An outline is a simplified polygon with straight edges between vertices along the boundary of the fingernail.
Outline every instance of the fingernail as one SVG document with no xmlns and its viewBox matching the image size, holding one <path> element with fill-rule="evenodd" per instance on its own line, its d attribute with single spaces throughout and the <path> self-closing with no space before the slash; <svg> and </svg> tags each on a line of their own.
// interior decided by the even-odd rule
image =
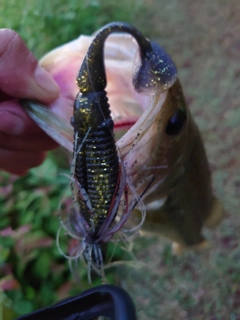
<svg viewBox="0 0 240 320">
<path fill-rule="evenodd" d="M 39 65 L 38 65 L 36 69 L 34 74 L 35 80 L 37 83 L 42 89 L 47 91 L 53 93 L 57 94 L 59 92 L 59 88 L 57 84 L 50 74 Z"/>
<path fill-rule="evenodd" d="M 10 135 L 20 135 L 24 128 L 24 123 L 22 119 L 18 116 L 14 114 L 7 111 L 0 111 L 0 131 Z"/>
</svg>

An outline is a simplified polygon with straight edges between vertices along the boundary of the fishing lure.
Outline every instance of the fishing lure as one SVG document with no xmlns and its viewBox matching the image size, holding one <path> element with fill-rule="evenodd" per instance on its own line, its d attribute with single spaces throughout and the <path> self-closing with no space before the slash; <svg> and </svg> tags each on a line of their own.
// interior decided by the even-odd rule
<svg viewBox="0 0 240 320">
<path fill-rule="evenodd" d="M 134 87 L 138 90 L 144 90 L 147 85 L 151 90 L 160 85 L 165 89 L 168 85 L 166 79 L 170 79 L 175 73 L 175 66 L 170 59 L 161 60 L 162 51 L 158 46 L 146 40 L 140 32 L 133 27 L 123 23 L 111 23 L 99 31 L 89 48 L 81 67 L 77 79 L 77 83 L 80 90 L 75 100 L 74 107 L 74 114 L 71 120 L 74 131 L 74 156 L 71 175 L 73 179 L 71 187 L 75 204 L 66 222 L 61 222 L 65 229 L 70 235 L 82 238 L 81 243 L 81 249 L 78 253 L 82 253 L 89 266 L 89 270 L 93 269 L 102 275 L 106 248 L 106 244 L 113 235 L 123 226 L 136 204 L 140 205 L 143 214 L 144 210 L 141 201 L 141 196 L 138 196 L 126 175 L 124 166 L 118 156 L 113 133 L 114 124 L 110 114 L 110 110 L 105 90 L 106 80 L 103 51 L 104 42 L 110 33 L 124 31 L 132 34 L 139 44 L 141 55 L 141 63 L 133 78 Z M 121 212 L 118 216 L 118 222 L 113 226 L 114 220 L 120 207 Z M 132 195 L 130 203 L 127 197 L 130 191 Z M 165 66 L 165 72 L 162 67 L 163 62 Z"/>
<path fill-rule="evenodd" d="M 173 241 L 175 251 L 179 252 L 186 247 L 202 246 L 205 242 L 202 233 L 203 226 L 212 227 L 218 224 L 222 218 L 222 208 L 212 191 L 210 171 L 200 133 L 191 115 L 185 100 L 175 67 L 170 57 L 158 46 L 151 43 L 151 48 L 157 46 L 158 59 L 154 61 L 148 41 L 145 48 L 141 50 L 141 36 L 139 40 L 140 44 L 127 35 L 110 35 L 105 44 L 105 62 L 108 82 L 107 89 L 115 135 L 121 129 L 126 131 L 119 139 L 117 143 L 121 180 L 125 178 L 131 182 L 133 192 L 128 187 L 128 202 L 132 198 L 132 194 L 142 195 L 147 190 L 142 199 L 146 208 L 147 214 L 142 230 L 164 236 Z M 72 111 L 72 104 L 76 95 L 76 89 L 72 84 L 75 76 L 74 71 L 83 55 L 94 37 L 82 37 L 49 53 L 42 61 L 43 67 L 50 72 L 59 83 L 63 82 L 66 89 L 66 97 L 64 93 L 53 105 L 51 110 L 42 107 L 38 104 L 31 102 L 27 102 L 27 108 L 36 121 L 47 133 L 70 151 L 72 147 L 72 133 L 69 123 Z M 138 224 L 142 217 L 135 206 L 133 214 L 128 216 L 128 224 L 133 225 Z M 132 72 L 137 48 L 139 48 L 139 62 L 135 66 L 133 76 L 134 90 L 132 84 Z M 90 84 L 94 82 L 94 67 L 89 78 Z M 154 65 L 158 66 L 158 71 L 153 69 Z M 75 187 L 76 198 L 77 200 L 77 187 Z M 99 55 L 98 61 L 103 62 Z M 151 180 L 152 184 L 147 188 Z"/>
</svg>

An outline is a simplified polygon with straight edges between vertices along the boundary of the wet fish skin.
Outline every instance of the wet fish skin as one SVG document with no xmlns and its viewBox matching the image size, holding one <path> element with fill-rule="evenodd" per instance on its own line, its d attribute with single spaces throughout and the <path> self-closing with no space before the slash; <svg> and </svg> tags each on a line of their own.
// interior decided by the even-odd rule
<svg viewBox="0 0 240 320">
<path fill-rule="evenodd" d="M 172 140 L 169 146 L 168 152 L 165 152 L 168 165 L 166 169 L 164 181 L 158 186 L 143 198 L 146 205 L 147 213 L 145 222 L 143 226 L 143 232 L 151 233 L 164 236 L 174 242 L 173 249 L 174 253 L 179 254 L 187 247 L 194 248 L 204 248 L 208 247 L 201 230 L 204 226 L 212 228 L 219 224 L 223 217 L 223 209 L 217 198 L 213 194 L 211 183 L 211 175 L 204 145 L 198 128 L 192 117 L 183 95 L 181 85 L 178 79 L 168 91 L 168 95 L 164 103 L 170 111 L 169 105 L 180 106 L 186 111 L 187 117 L 186 125 L 183 129 L 179 136 Z M 159 139 L 160 148 L 157 144 L 154 153 L 157 160 L 153 166 L 161 165 L 162 152 L 161 148 L 163 145 L 161 137 Z M 136 210 L 131 218 L 135 224 L 138 219 L 138 213 Z M 160 118 L 166 124 L 169 118 L 166 114 L 162 114 Z M 139 179 L 133 175 L 132 177 L 133 181 Z M 139 177 L 141 170 L 137 174 Z"/>
</svg>

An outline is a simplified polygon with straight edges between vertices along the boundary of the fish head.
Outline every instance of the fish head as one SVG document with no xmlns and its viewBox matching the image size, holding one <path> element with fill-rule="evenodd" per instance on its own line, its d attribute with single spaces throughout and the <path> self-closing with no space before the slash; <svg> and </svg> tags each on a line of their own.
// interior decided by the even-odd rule
<svg viewBox="0 0 240 320">
<path fill-rule="evenodd" d="M 177 71 L 169 55 L 160 47 L 153 43 L 152 44 L 156 58 L 147 57 L 139 68 L 140 54 L 137 43 L 132 36 L 125 34 L 113 34 L 108 37 L 105 44 L 104 53 L 107 82 L 106 90 L 109 101 L 112 118 L 114 122 L 114 130 L 120 157 L 124 163 L 127 175 L 132 181 L 137 193 L 142 194 L 152 179 L 153 181 L 148 194 L 158 186 L 162 185 L 161 190 L 165 188 L 164 183 L 174 166 L 178 165 L 185 156 L 188 149 L 187 142 L 187 136 L 189 117 L 189 111 L 184 99 L 179 81 L 177 77 Z M 80 36 L 79 38 L 48 53 L 40 61 L 43 68 L 49 71 L 62 89 L 59 98 L 52 103 L 50 107 L 52 117 L 59 118 L 65 122 L 67 128 L 73 113 L 73 106 L 75 98 L 79 91 L 76 81 L 79 68 L 94 37 Z M 169 73 L 159 72 L 158 71 L 168 67 Z M 54 138 L 59 140 L 59 135 L 56 131 Z M 68 137 L 69 141 L 73 140 L 71 132 Z M 161 78 L 160 84 L 156 85 L 158 78 Z M 44 121 L 50 121 L 48 116 Z M 73 148 L 70 142 L 69 148 Z M 149 83 L 149 87 L 145 84 Z"/>
<path fill-rule="evenodd" d="M 131 36 L 124 34 L 113 34 L 107 38 L 104 48 L 104 54 L 107 83 L 106 91 L 109 101 L 112 118 L 114 122 L 114 130 L 119 157 L 125 169 L 128 183 L 133 187 L 128 190 L 130 197 L 134 193 L 143 200 L 147 210 L 146 226 L 153 210 L 153 222 L 159 232 L 183 244 L 194 244 L 202 241 L 201 230 L 205 220 L 209 219 L 214 198 L 212 194 L 210 172 L 204 148 L 199 132 L 187 106 L 177 74 L 172 67 L 170 76 L 163 75 L 160 86 L 155 84 L 159 75 L 153 72 L 155 79 L 151 74 L 151 59 L 145 61 L 139 70 L 139 52 L 137 43 Z M 44 56 L 41 61 L 42 67 L 48 71 L 58 83 L 61 89 L 60 96 L 46 109 L 38 103 L 30 102 L 25 103 L 25 108 L 39 125 L 46 132 L 61 145 L 72 152 L 73 130 L 70 124 L 70 120 L 73 114 L 73 106 L 75 98 L 79 91 L 76 81 L 81 63 L 94 37 L 80 36 L 79 38 L 52 51 Z M 178 227 L 173 222 L 167 219 L 175 213 L 179 218 L 184 211 L 185 215 Z M 197 234 L 193 242 L 186 240 L 191 228 L 191 234 Z M 148 89 L 145 84 L 154 78 L 153 85 Z M 150 78 L 144 78 L 145 70 L 149 71 Z M 171 62 L 171 58 L 166 54 L 167 59 Z M 163 230 L 160 226 L 169 226 Z M 160 57 L 163 51 L 159 51 Z M 178 236 L 176 240 L 176 228 Z"/>
</svg>

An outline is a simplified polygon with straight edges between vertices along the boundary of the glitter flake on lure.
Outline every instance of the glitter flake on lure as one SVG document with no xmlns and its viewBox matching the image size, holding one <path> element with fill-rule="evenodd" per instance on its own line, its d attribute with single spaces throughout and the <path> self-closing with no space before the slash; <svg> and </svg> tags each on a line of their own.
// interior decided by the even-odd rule
<svg viewBox="0 0 240 320">
<path fill-rule="evenodd" d="M 221 220 L 222 214 L 221 206 L 212 193 L 210 172 L 202 140 L 197 127 L 186 104 L 174 65 L 168 55 L 158 46 L 153 44 L 158 49 L 161 56 L 161 61 L 170 63 L 172 73 L 166 77 L 155 73 L 147 72 L 152 70 L 149 64 L 152 59 L 147 59 L 141 63 L 141 53 L 136 42 L 129 35 L 123 34 L 112 35 L 106 40 L 104 53 L 106 73 L 108 82 L 106 90 L 108 94 L 111 112 L 114 123 L 114 133 L 120 138 L 117 143 L 121 163 L 124 163 L 126 178 L 132 183 L 133 189 L 128 191 L 130 200 L 134 189 L 139 196 L 145 191 L 150 181 L 154 180 L 142 199 L 148 213 L 142 230 L 164 236 L 175 242 L 174 249 L 179 252 L 185 247 L 205 246 L 205 242 L 202 233 L 202 226 L 214 227 Z M 72 147 L 72 130 L 69 124 L 73 102 L 77 93 L 73 83 L 79 63 L 94 38 L 81 36 L 80 38 L 52 51 L 42 59 L 42 66 L 51 73 L 57 82 L 62 84 L 67 94 L 62 93 L 50 109 L 42 108 L 39 104 L 29 103 L 27 107 L 36 121 L 47 133 L 70 151 Z M 135 211 L 128 221 L 129 225 L 135 225 L 142 219 L 136 207 Z M 132 85 L 132 72 L 135 67 L 133 84 L 140 94 L 135 91 Z M 137 61 L 133 62 L 137 52 Z M 164 64 L 159 70 L 163 72 Z M 160 83 L 155 81 L 161 79 Z"/>
</svg>

